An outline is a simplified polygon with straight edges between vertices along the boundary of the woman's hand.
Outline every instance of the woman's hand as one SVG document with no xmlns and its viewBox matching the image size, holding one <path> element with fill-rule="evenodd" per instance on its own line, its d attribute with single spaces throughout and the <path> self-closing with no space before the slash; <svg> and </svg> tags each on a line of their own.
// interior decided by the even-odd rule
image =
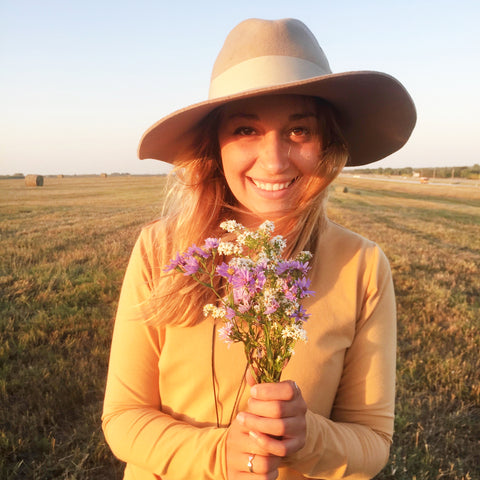
<svg viewBox="0 0 480 480">
<path fill-rule="evenodd" d="M 229 428 L 227 439 L 227 462 L 228 480 L 233 480 L 240 478 L 273 479 L 277 478 L 280 464 L 283 457 L 294 453 L 304 446 L 306 435 L 306 404 L 296 383 L 290 380 L 278 383 L 255 384 L 252 375 L 248 371 L 247 380 L 251 387 L 250 398 L 248 402 L 248 411 L 239 413 Z"/>
<path fill-rule="evenodd" d="M 250 478 L 256 479 L 275 480 L 278 476 L 278 468 L 282 459 L 271 455 L 258 445 L 254 438 L 249 434 L 249 430 L 244 427 L 236 418 L 230 426 L 227 436 L 227 448 L 226 452 L 227 458 L 227 476 L 228 480 L 246 479 Z"/>
<path fill-rule="evenodd" d="M 280 457 L 284 457 L 292 454 L 304 447 L 306 436 L 306 415 L 307 407 L 300 390 L 294 381 L 288 380 L 278 383 L 266 383 L 253 385 L 251 389 L 250 398 L 248 402 L 248 412 L 240 412 L 237 419 L 241 426 L 249 432 L 250 437 L 254 439 L 256 446 L 268 454 Z"/>
</svg>

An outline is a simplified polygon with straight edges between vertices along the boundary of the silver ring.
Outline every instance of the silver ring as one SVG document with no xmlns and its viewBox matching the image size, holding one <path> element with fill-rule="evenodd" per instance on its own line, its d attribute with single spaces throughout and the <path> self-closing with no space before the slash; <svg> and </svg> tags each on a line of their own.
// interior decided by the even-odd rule
<svg viewBox="0 0 480 480">
<path fill-rule="evenodd" d="M 255 457 L 255 454 L 251 454 L 253 455 L 249 455 L 247 466 L 248 468 L 250 473 L 253 473 L 253 461 Z"/>
</svg>

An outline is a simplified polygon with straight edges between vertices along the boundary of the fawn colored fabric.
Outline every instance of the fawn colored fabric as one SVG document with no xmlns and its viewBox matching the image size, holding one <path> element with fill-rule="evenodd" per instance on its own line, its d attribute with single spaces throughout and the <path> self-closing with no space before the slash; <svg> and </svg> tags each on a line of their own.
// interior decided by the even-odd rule
<svg viewBox="0 0 480 480">
<path fill-rule="evenodd" d="M 313 295 L 305 304 L 311 316 L 306 324 L 308 343 L 299 342 L 282 378 L 296 380 L 308 405 L 307 420 L 307 440 L 305 446 L 292 456 L 284 459 L 279 478 L 365 479 L 373 477 L 387 462 L 393 427 L 396 342 L 396 319 L 394 293 L 389 265 L 379 246 L 329 221 L 321 237 L 316 254 L 320 256 L 317 271 L 311 272 Z M 246 364 L 242 344 L 228 346 L 216 337 L 214 367 L 220 428 L 217 428 L 212 376 L 212 321 L 207 319 L 195 327 L 156 327 L 147 325 L 138 318 L 139 307 L 149 298 L 163 267 L 170 260 L 162 255 L 164 234 L 161 222 L 154 222 L 143 229 L 133 251 L 123 284 L 113 337 L 103 416 L 103 427 L 106 438 L 114 454 L 127 463 L 124 478 L 129 480 L 178 479 L 226 479 L 226 438 L 235 398 L 240 387 L 240 410 L 246 409 L 249 388 L 241 384 Z"/>
</svg>

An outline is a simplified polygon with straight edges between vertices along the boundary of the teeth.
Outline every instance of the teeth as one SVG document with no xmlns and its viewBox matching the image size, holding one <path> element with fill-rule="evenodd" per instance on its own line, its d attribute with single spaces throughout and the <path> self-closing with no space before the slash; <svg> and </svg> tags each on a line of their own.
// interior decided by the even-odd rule
<svg viewBox="0 0 480 480">
<path fill-rule="evenodd" d="M 292 181 L 281 183 L 265 183 L 252 179 L 253 183 L 259 188 L 263 190 L 270 191 L 276 191 L 284 189 L 288 187 L 292 182 Z"/>
</svg>

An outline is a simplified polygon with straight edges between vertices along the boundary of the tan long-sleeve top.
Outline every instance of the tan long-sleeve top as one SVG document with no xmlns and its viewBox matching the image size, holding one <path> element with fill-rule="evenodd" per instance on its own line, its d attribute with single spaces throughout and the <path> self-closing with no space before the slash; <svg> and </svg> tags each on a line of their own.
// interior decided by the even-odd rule
<svg viewBox="0 0 480 480">
<path fill-rule="evenodd" d="M 306 324 L 308 343 L 298 342 L 294 353 L 281 378 L 297 381 L 308 407 L 306 444 L 301 450 L 285 460 L 285 466 L 280 469 L 280 479 L 320 478 L 325 479 L 365 479 L 373 477 L 386 464 L 393 430 L 396 339 L 395 301 L 389 265 L 379 246 L 329 221 L 320 239 L 316 255 L 320 256 L 317 271 L 311 272 L 313 296 L 304 304 L 311 315 Z M 194 327 L 150 327 L 138 320 L 138 306 L 149 298 L 163 267 L 170 260 L 161 255 L 162 222 L 154 222 L 143 229 L 133 251 L 123 284 L 113 337 L 103 416 L 103 430 L 112 451 L 127 464 L 124 478 L 130 480 L 226 479 L 226 435 L 237 393 L 240 389 L 239 410 L 246 410 L 248 387 L 240 388 L 246 363 L 242 345 L 235 344 L 229 347 L 216 337 L 214 348 L 214 380 L 212 376 L 212 322 L 208 319 Z M 216 402 L 221 428 L 216 425 Z M 216 384 L 217 403 L 214 396 L 213 380 Z"/>
</svg>

